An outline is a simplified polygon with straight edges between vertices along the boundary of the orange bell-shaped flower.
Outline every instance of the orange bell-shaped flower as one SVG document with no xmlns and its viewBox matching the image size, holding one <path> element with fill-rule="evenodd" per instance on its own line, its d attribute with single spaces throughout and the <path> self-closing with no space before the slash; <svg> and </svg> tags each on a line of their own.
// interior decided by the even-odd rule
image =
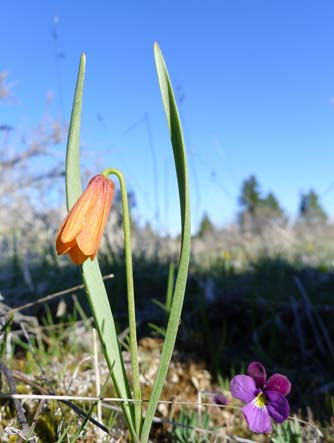
<svg viewBox="0 0 334 443">
<path fill-rule="evenodd" d="M 81 264 L 88 258 L 94 259 L 97 253 L 101 240 L 102 235 L 109 213 L 114 193 L 114 182 L 100 173 L 91 179 L 86 189 L 72 208 L 63 223 L 58 232 L 56 239 L 56 248 L 58 255 L 60 255 L 68 253 L 72 261 L 77 265 Z"/>
</svg>

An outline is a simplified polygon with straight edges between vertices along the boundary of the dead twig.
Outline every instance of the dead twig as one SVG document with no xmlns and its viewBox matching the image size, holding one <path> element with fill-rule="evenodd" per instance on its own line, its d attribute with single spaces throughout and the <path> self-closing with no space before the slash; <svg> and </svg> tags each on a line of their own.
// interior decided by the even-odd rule
<svg viewBox="0 0 334 443">
<path fill-rule="evenodd" d="M 80 408 L 76 405 L 70 401 L 59 397 L 54 394 L 50 394 L 48 390 L 44 388 L 40 385 L 26 376 L 26 375 L 18 371 L 13 371 L 13 377 L 17 380 L 29 385 L 33 388 L 41 393 L 51 399 L 53 398 L 59 401 L 64 404 L 70 408 L 79 415 L 82 419 L 87 419 L 93 424 L 103 431 L 109 435 L 109 429 L 87 414 Z M 20 401 L 15 399 L 14 401 Z M 29 399 L 29 396 L 26 397 Z"/>
<path fill-rule="evenodd" d="M 20 442 L 22 438 L 28 439 L 32 437 L 32 432 L 28 424 L 25 414 L 24 410 L 19 399 L 13 399 L 13 400 L 19 424 L 22 429 L 22 434 L 20 437 Z M 4 375 L 7 381 L 9 389 L 11 395 L 17 395 L 16 385 L 12 373 L 3 362 L 0 361 L 0 370 Z"/>
</svg>

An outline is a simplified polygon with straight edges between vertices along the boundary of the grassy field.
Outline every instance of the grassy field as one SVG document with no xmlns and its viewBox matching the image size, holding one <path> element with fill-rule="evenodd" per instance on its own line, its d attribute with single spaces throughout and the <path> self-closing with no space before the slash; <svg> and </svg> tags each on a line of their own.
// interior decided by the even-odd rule
<svg viewBox="0 0 334 443">
<path fill-rule="evenodd" d="M 334 385 L 333 376 L 334 350 L 333 293 L 334 289 L 333 248 L 334 229 L 332 225 L 281 227 L 270 224 L 259 233 L 241 233 L 237 227 L 214 231 L 193 239 L 191 263 L 184 310 L 173 361 L 152 433 L 152 441 L 184 441 L 198 442 L 213 441 L 334 442 Z M 41 240 L 38 230 L 25 234 L 20 231 L 3 232 L 0 279 L 2 324 L 1 359 L 10 372 L 18 393 L 97 397 L 96 379 L 101 386 L 109 376 L 96 338 L 91 333 L 92 321 L 78 271 L 65 257 L 56 257 L 53 245 L 54 230 L 49 226 Z M 171 262 L 176 266 L 178 239 L 159 237 L 150 230 L 136 229 L 134 239 L 134 268 L 143 398 L 148 398 L 157 366 L 168 313 L 166 298 L 168 275 Z M 102 409 L 93 402 L 72 400 L 59 401 L 27 399 L 22 403 L 30 431 L 43 442 L 78 441 L 128 441 L 118 402 L 104 403 Z M 240 413 L 240 403 L 230 398 L 229 381 L 232 376 L 244 371 L 250 361 L 261 361 L 270 373 L 279 372 L 287 375 L 293 384 L 289 399 L 292 415 L 296 417 L 275 430 L 270 437 L 251 434 L 247 429 Z M 125 272 L 121 232 L 115 220 L 108 228 L 99 258 L 126 359 L 128 343 Z M 13 401 L 2 398 L 0 412 L 0 441 L 19 441 L 19 437 L 3 431 L 10 426 L 14 434 L 22 430 Z M 213 399 L 216 393 L 224 393 L 229 403 L 224 407 L 215 406 Z M 95 424 L 84 419 L 82 413 L 90 415 L 108 429 L 109 434 Z M 7 378 L 3 374 L 2 393 L 10 392 Z M 104 396 L 112 398 L 115 394 L 109 382 Z M 44 296 L 57 293 L 44 302 Z"/>
</svg>

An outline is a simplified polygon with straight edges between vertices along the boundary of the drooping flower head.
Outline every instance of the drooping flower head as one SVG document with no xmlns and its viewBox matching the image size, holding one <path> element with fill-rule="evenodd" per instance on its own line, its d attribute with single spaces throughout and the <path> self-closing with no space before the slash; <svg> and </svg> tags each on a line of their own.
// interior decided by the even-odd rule
<svg viewBox="0 0 334 443">
<path fill-rule="evenodd" d="M 72 261 L 77 265 L 81 264 L 89 258 L 93 260 L 97 253 L 101 240 L 104 229 L 109 213 L 114 193 L 114 182 L 100 173 L 91 179 L 86 189 L 72 208 L 59 229 L 56 239 L 56 248 L 58 255 L 60 255 L 68 253 Z"/>
<path fill-rule="evenodd" d="M 291 384 L 289 380 L 286 376 L 279 374 L 272 375 L 268 380 L 265 369 L 261 363 L 257 362 L 253 362 L 248 365 L 247 375 L 237 375 L 231 380 L 230 387 L 232 396 L 246 403 L 242 410 L 250 430 L 256 433 L 266 433 L 272 431 L 271 418 L 275 420 L 277 423 L 281 423 L 288 418 L 290 410 L 288 402 L 285 397 L 291 391 Z"/>
</svg>

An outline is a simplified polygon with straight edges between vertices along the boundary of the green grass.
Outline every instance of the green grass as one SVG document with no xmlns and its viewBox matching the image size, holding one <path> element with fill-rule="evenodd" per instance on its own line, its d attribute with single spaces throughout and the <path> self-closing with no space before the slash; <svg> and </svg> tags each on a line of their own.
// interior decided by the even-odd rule
<svg viewBox="0 0 334 443">
<path fill-rule="evenodd" d="M 333 318 L 333 305 L 334 275 L 328 253 L 325 249 L 315 252 L 296 250 L 286 254 L 249 253 L 240 267 L 240 251 L 230 248 L 229 267 L 226 266 L 226 255 L 212 253 L 209 259 L 202 261 L 193 255 L 188 279 L 184 311 L 176 347 L 187 359 L 203 357 L 205 366 L 210 370 L 217 383 L 226 386 L 230 377 L 243 370 L 251 360 L 260 360 L 270 372 L 284 372 L 292 380 L 293 388 L 289 399 L 293 412 L 307 419 L 310 410 L 329 442 L 331 420 L 334 415 L 333 348 L 334 327 Z M 76 322 L 83 318 L 87 323 L 90 313 L 82 290 L 75 290 L 75 297 L 70 293 L 63 297 L 67 305 L 67 312 L 60 317 L 56 317 L 59 298 L 49 302 L 48 307 L 41 305 L 24 313 L 30 313 L 38 317 L 42 329 L 41 338 L 29 331 L 30 344 L 22 334 L 13 340 L 12 353 L 9 357 L 5 346 L 0 347 L 2 354 L 12 368 L 20 368 L 22 372 L 36 376 L 39 372 L 37 361 L 50 373 L 59 365 L 58 373 L 64 377 L 73 371 L 86 352 L 79 336 L 75 340 Z M 7 260 L 2 269 L 9 271 L 1 273 L 2 293 L 6 302 L 14 306 L 80 283 L 79 272 L 65 258 L 57 259 L 56 269 L 52 255 L 48 252 L 39 258 L 35 256 L 29 267 L 32 282 L 37 291 L 32 291 L 25 282 L 19 253 Z M 174 259 L 166 254 L 146 254 L 140 251 L 134 254 L 134 266 L 138 313 L 138 332 L 140 337 L 154 336 L 155 332 L 147 324 L 152 323 L 162 329 L 166 327 L 166 313 L 160 306 L 166 304 L 166 292 L 170 262 Z M 126 326 L 126 286 L 123 254 L 117 249 L 111 250 L 109 245 L 99 256 L 103 274 L 113 273 L 114 277 L 106 282 L 118 330 L 122 333 Z M 76 428 L 76 418 L 71 411 L 66 413 L 62 423 Z M 52 429 L 57 429 L 60 421 L 54 417 Z M 20 324 L 14 321 L 12 330 L 20 330 Z M 63 355 L 71 355 L 70 361 L 66 361 Z M 53 387 L 59 392 L 59 384 Z"/>
</svg>

